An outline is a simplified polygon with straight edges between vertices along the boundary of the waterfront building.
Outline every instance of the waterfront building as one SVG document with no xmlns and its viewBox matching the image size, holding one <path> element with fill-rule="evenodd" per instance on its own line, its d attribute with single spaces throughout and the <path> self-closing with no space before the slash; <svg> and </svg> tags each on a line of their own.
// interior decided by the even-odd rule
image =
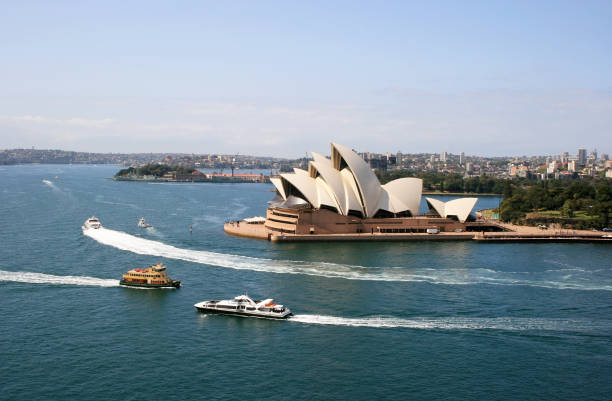
<svg viewBox="0 0 612 401">
<path fill-rule="evenodd" d="M 501 227 L 477 222 L 471 213 L 478 198 L 466 198 L 445 202 L 428 198 L 429 211 L 423 215 L 419 213 L 422 191 L 422 179 L 409 177 L 397 179 L 382 185 L 366 161 L 351 149 L 332 142 L 331 147 L 331 159 L 313 152 L 313 160 L 309 161 L 307 171 L 297 168 L 291 173 L 284 173 L 270 179 L 276 190 L 276 196 L 269 203 L 265 219 L 258 219 L 256 224 L 245 221 L 228 223 L 224 226 L 225 231 L 232 234 L 275 240 L 315 240 L 319 238 L 364 239 L 363 235 L 375 235 L 378 239 L 400 235 L 436 232 L 447 233 L 451 236 L 471 236 L 465 231 L 501 231 Z"/>
</svg>

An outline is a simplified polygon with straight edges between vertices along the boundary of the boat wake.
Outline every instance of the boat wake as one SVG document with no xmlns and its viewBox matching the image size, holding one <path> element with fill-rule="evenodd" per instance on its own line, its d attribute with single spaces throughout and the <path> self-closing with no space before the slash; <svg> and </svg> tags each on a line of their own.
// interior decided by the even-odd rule
<svg viewBox="0 0 612 401">
<path fill-rule="evenodd" d="M 61 192 L 61 191 L 52 181 L 45 179 L 43 179 L 42 182 L 46 185 L 53 189 L 55 191 Z"/>
<path fill-rule="evenodd" d="M 70 285 L 85 286 L 110 287 L 115 287 L 119 286 L 119 280 L 104 279 L 92 277 L 80 276 L 63 276 L 29 272 L 17 272 L 0 270 L 0 282 L 14 282 L 38 284 Z"/>
<path fill-rule="evenodd" d="M 527 272 L 505 272 L 482 268 L 455 268 L 447 269 L 392 267 L 367 267 L 323 262 L 276 260 L 180 248 L 160 242 L 138 237 L 123 232 L 102 228 L 85 230 L 83 234 L 102 244 L 138 254 L 155 256 L 226 268 L 284 274 L 299 274 L 356 280 L 406 282 L 426 282 L 436 284 L 459 285 L 487 284 L 508 285 L 523 285 L 562 289 L 599 290 L 612 290 L 612 283 L 608 280 L 595 280 L 591 277 L 587 280 L 574 280 L 566 275 L 551 273 L 540 276 Z"/>
<path fill-rule="evenodd" d="M 610 330 L 611 326 L 609 323 L 605 324 L 583 320 L 569 319 L 535 318 L 504 317 L 490 318 L 462 317 L 420 318 L 407 319 L 385 316 L 349 318 L 331 316 L 299 314 L 289 317 L 289 321 L 307 324 L 375 328 L 404 328 L 430 330 L 434 329 L 443 330 L 489 330 L 522 331 L 590 332 Z"/>
</svg>

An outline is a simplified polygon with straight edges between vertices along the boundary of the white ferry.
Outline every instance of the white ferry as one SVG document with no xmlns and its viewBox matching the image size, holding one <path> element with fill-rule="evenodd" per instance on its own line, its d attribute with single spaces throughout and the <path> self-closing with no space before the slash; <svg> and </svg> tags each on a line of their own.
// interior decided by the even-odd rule
<svg viewBox="0 0 612 401">
<path fill-rule="evenodd" d="M 102 227 L 100 222 L 99 219 L 93 216 L 92 216 L 84 222 L 83 228 L 86 229 L 92 228 L 93 229 L 98 229 Z"/>
<path fill-rule="evenodd" d="M 288 317 L 292 314 L 291 310 L 279 304 L 274 303 L 272 298 L 261 300 L 253 300 L 247 295 L 240 295 L 231 300 L 215 300 L 199 302 L 194 305 L 200 312 L 234 315 L 246 317 L 272 318 L 275 319 L 284 319 Z"/>
<path fill-rule="evenodd" d="M 146 222 L 146 221 L 144 217 L 140 219 L 138 223 L 138 227 L 145 228 L 150 228 L 153 226 Z"/>
</svg>

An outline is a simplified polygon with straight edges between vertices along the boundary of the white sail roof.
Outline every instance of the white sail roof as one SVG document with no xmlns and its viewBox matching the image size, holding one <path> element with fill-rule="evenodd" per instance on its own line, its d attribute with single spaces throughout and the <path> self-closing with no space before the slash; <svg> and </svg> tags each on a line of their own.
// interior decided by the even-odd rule
<svg viewBox="0 0 612 401">
<path fill-rule="evenodd" d="M 351 210 L 359 212 L 363 215 L 365 215 L 364 209 L 359 196 L 359 191 L 356 182 L 352 173 L 348 168 L 344 168 L 340 173 L 343 179 L 343 184 L 345 196 L 345 206 L 348 215 Z"/>
<path fill-rule="evenodd" d="M 325 181 L 329 187 L 336 202 L 338 210 L 342 215 L 347 215 L 349 210 L 354 210 L 361 211 L 360 203 L 357 195 L 349 185 L 349 190 L 346 189 L 345 179 L 339 170 L 334 169 L 331 160 L 317 153 L 312 152 L 314 161 L 309 162 L 309 169 L 311 177 L 318 173 L 321 179 Z"/>
<path fill-rule="evenodd" d="M 409 212 L 414 216 L 418 216 L 422 191 L 422 180 L 417 178 L 403 178 L 392 181 L 382 186 L 368 164 L 352 150 L 336 143 L 331 143 L 332 156 L 331 160 L 317 153 L 312 154 L 314 160 L 309 162 L 308 171 L 296 168 L 293 173 L 285 173 L 270 179 L 283 199 L 302 198 L 315 208 L 328 207 L 336 210 L 340 214 L 345 215 L 356 212 L 365 217 L 374 217 L 380 209 L 393 214 Z M 430 206 L 436 209 L 441 216 L 455 215 L 464 222 L 475 203 L 475 198 L 463 198 L 463 201 L 440 202 L 432 198 Z"/>
<path fill-rule="evenodd" d="M 382 191 L 380 183 L 369 165 L 358 155 L 350 149 L 335 143 L 331 143 L 332 155 L 332 161 L 335 169 L 341 170 L 343 159 L 352 173 L 358 188 L 361 201 L 366 217 L 372 217 L 376 214 L 378 201 Z"/>
<path fill-rule="evenodd" d="M 271 182 L 284 200 L 288 199 L 282 182 L 282 179 L 278 177 L 271 177 L 270 180 Z"/>
<path fill-rule="evenodd" d="M 297 189 L 306 198 L 305 200 L 315 207 L 319 207 L 318 197 L 317 193 L 316 184 L 314 180 L 309 176 L 307 172 L 303 170 L 295 169 L 296 173 L 285 173 L 281 174 L 281 178 L 287 181 Z M 301 171 L 305 174 L 298 173 L 298 171 Z"/>
<path fill-rule="evenodd" d="M 417 216 L 419 213 L 422 191 L 422 179 L 414 178 L 401 178 L 392 181 L 382 186 L 384 190 L 390 193 L 402 203 L 406 207 L 400 211 L 403 211 L 409 210 L 412 216 Z M 393 213 L 399 213 L 399 211 Z"/>
<path fill-rule="evenodd" d="M 315 180 L 317 190 L 318 200 L 319 207 L 323 205 L 329 206 L 334 208 L 340 212 L 340 207 L 334 196 L 334 192 L 328 185 L 321 177 L 317 177 Z"/>
<path fill-rule="evenodd" d="M 430 208 L 432 208 L 442 217 L 456 216 L 458 220 L 462 223 L 466 221 L 479 198 L 460 198 L 445 202 L 432 198 L 427 197 L 426 200 Z"/>
</svg>

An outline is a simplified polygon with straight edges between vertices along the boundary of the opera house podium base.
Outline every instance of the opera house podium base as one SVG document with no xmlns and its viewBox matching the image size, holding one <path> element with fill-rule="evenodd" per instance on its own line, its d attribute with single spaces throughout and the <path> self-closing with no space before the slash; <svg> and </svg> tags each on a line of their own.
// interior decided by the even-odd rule
<svg viewBox="0 0 612 401">
<path fill-rule="evenodd" d="M 439 233 L 434 235 L 425 233 L 358 233 L 350 234 L 346 233 L 330 234 L 310 234 L 274 233 L 267 230 L 261 223 L 256 226 L 238 222 L 230 222 L 224 224 L 224 231 L 228 234 L 243 237 L 268 240 L 272 242 L 296 242 L 319 241 L 405 241 L 418 240 L 416 241 L 429 240 L 439 241 L 448 240 L 473 240 L 475 233 L 470 232 L 460 233 Z"/>
<path fill-rule="evenodd" d="M 448 240 L 472 240 L 477 233 L 483 230 L 490 231 L 502 231 L 497 227 L 472 223 L 461 223 L 455 220 L 447 218 L 419 216 L 415 217 L 362 219 L 351 216 L 343 216 L 327 210 L 315 209 L 291 209 L 272 207 L 268 209 L 266 218 L 249 219 L 224 223 L 224 230 L 227 234 L 244 237 L 263 239 L 274 242 L 311 241 L 396 241 L 427 240 L 441 241 Z"/>
</svg>

